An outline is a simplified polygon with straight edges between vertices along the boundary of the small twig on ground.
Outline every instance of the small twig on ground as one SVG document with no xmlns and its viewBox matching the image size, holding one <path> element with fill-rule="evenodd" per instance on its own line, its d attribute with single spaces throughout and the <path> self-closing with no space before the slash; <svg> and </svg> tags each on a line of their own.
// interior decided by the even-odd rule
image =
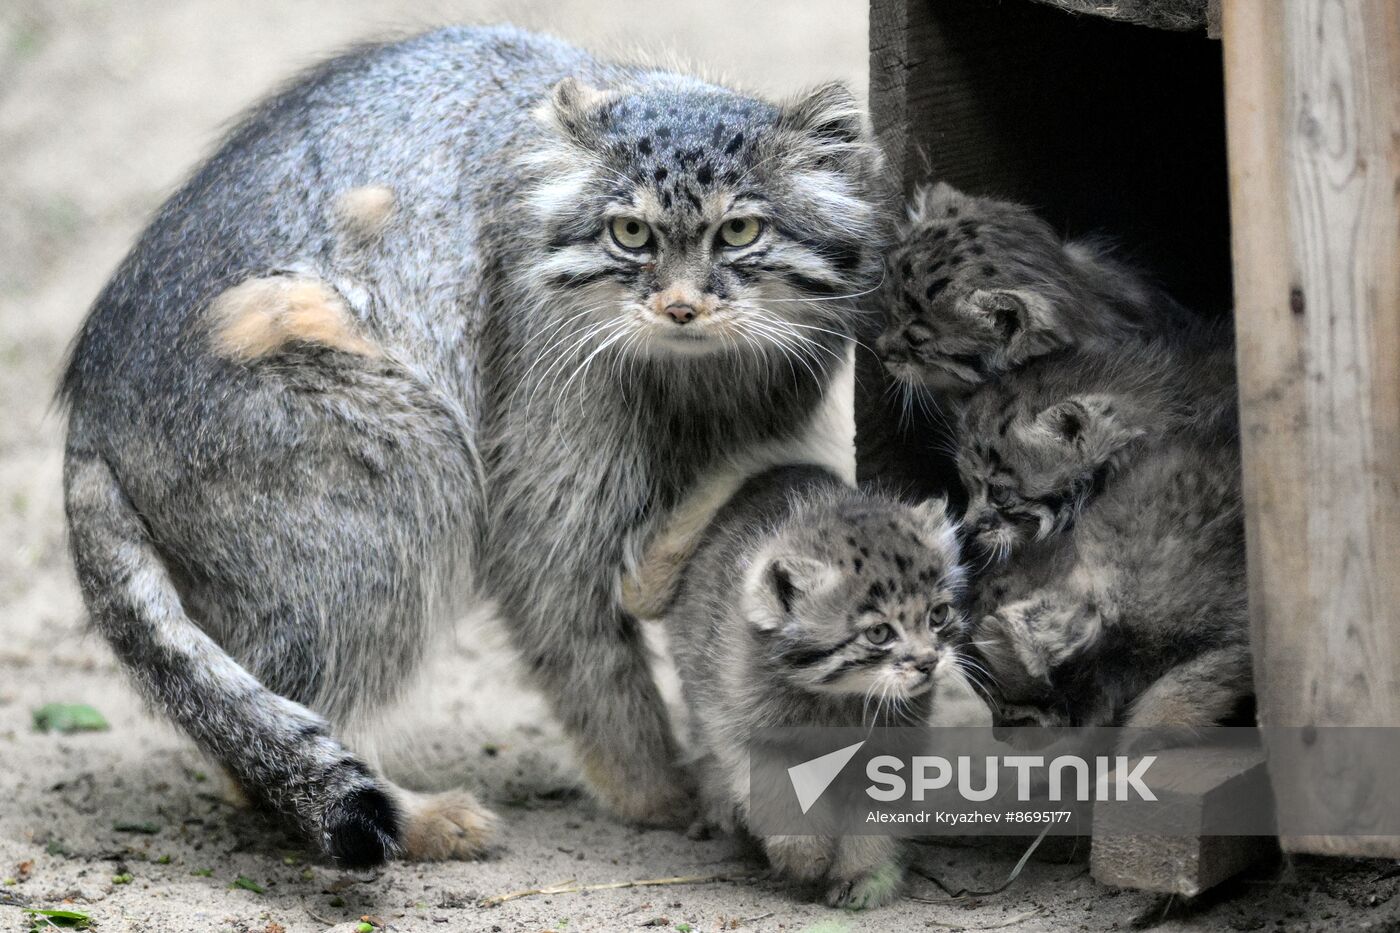
<svg viewBox="0 0 1400 933">
<path fill-rule="evenodd" d="M 769 918 L 774 916 L 774 912 L 769 912 L 751 917 L 745 917 L 740 919 L 740 923 L 752 923 Z"/>
<path fill-rule="evenodd" d="M 749 879 L 725 875 L 697 875 L 586 884 L 578 884 L 574 878 L 544 887 L 521 890 L 485 898 L 478 902 L 478 907 L 493 907 L 517 899 L 534 896 L 566 894 L 643 887 L 704 884 L 745 881 Z"/>
<path fill-rule="evenodd" d="M 991 889 L 979 891 L 964 887 L 954 891 L 938 877 L 917 865 L 912 869 L 915 874 L 934 884 L 948 895 L 948 901 L 991 896 L 1003 892 L 1015 882 L 1031 857 L 1048 833 L 1051 827 L 1048 823 L 1045 827 L 1024 852 L 1010 873 L 1002 883 Z M 920 898 L 920 902 L 937 903 L 941 900 Z"/>
</svg>

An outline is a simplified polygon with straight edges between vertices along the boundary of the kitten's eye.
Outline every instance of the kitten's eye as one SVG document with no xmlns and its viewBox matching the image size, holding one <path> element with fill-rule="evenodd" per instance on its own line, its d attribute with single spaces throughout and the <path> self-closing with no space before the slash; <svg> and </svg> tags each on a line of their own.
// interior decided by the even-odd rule
<svg viewBox="0 0 1400 933">
<path fill-rule="evenodd" d="M 892 627 L 887 624 L 878 624 L 866 630 L 864 634 L 865 638 L 873 645 L 882 645 L 890 641 L 894 633 Z"/>
<path fill-rule="evenodd" d="M 732 248 L 741 248 L 752 244 L 758 237 L 762 229 L 762 222 L 756 218 L 733 218 L 724 222 L 720 228 L 719 235 L 723 245 Z"/>
<path fill-rule="evenodd" d="M 652 239 L 652 230 L 648 224 L 636 218 L 628 217 L 617 217 L 612 220 L 610 226 L 611 235 L 618 245 L 629 250 L 640 250 L 649 245 Z"/>
<path fill-rule="evenodd" d="M 928 624 L 930 628 L 936 631 L 944 628 L 953 620 L 953 609 L 951 604 L 946 604 L 930 611 L 928 618 Z"/>
</svg>

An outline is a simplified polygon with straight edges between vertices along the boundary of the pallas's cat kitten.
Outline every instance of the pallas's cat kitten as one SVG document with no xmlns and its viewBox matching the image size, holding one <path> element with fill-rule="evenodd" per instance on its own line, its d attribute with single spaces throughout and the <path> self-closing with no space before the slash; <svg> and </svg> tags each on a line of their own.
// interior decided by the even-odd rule
<svg viewBox="0 0 1400 933">
<path fill-rule="evenodd" d="M 937 672 L 960 664 L 944 637 L 958 622 L 963 577 L 955 524 L 945 517 L 941 500 L 915 506 L 856 491 L 822 468 L 790 465 L 752 477 L 714 517 L 682 575 L 666 624 L 689 706 L 706 820 L 728 831 L 744 825 L 749 801 L 749 743 L 756 728 L 802 726 L 923 725 L 929 712 Z M 874 907 L 896 897 L 904 874 L 899 840 L 882 836 L 780 836 L 761 840 L 772 865 L 793 880 L 826 883 L 828 903 L 851 907 Z"/>
<path fill-rule="evenodd" d="M 684 821 L 691 796 L 635 620 L 618 605 L 616 582 L 635 547 L 714 464 L 757 444 L 802 438 L 848 355 L 855 296 L 875 278 L 877 155 L 853 96 L 835 84 L 779 105 L 664 70 L 605 62 L 558 41 L 508 28 L 449 28 L 394 43 L 364 47 L 321 65 L 255 108 L 156 216 L 97 300 L 73 348 L 62 390 L 69 412 L 64 486 L 75 565 L 90 615 L 144 693 L 239 782 L 344 865 L 369 865 L 401 852 L 417 858 L 470 857 L 484 850 L 489 814 L 466 792 L 423 797 L 392 786 L 336 738 L 346 720 L 389 699 L 417 666 L 434 632 L 469 599 L 493 599 L 529 671 L 573 740 L 590 787 L 621 817 L 646 822 Z"/>
</svg>

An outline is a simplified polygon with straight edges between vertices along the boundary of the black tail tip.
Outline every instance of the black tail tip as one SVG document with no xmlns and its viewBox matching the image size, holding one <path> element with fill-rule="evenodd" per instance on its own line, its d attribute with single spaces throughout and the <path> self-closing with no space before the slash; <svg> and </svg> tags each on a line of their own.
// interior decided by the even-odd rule
<svg viewBox="0 0 1400 933">
<path fill-rule="evenodd" d="M 338 867 L 353 870 L 373 868 L 393 858 L 400 851 L 401 823 L 398 809 L 392 800 L 378 788 L 369 787 L 355 790 L 340 798 L 327 809 L 323 818 L 323 839 L 326 852 Z"/>
</svg>

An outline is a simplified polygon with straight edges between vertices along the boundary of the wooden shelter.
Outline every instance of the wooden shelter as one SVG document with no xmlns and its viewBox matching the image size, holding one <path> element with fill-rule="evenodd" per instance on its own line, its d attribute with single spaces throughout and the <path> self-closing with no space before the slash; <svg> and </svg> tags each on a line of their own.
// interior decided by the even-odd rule
<svg viewBox="0 0 1400 933">
<path fill-rule="evenodd" d="M 1067 233 L 1110 232 L 1187 304 L 1236 316 L 1252 630 L 1261 725 L 1400 725 L 1400 0 L 871 0 L 871 104 L 877 131 L 907 188 L 932 175 L 963 189 L 1025 201 Z M 1267 775 L 1280 808 L 1363 808 L 1400 791 L 1400 776 L 1344 769 L 1304 749 Z M 1400 837 L 1282 838 L 1285 851 L 1400 856 Z M 1140 878 L 1141 886 L 1193 894 L 1214 878 Z M 1215 858 L 1197 852 L 1195 869 L 1178 863 L 1163 870 L 1189 874 Z"/>
</svg>

